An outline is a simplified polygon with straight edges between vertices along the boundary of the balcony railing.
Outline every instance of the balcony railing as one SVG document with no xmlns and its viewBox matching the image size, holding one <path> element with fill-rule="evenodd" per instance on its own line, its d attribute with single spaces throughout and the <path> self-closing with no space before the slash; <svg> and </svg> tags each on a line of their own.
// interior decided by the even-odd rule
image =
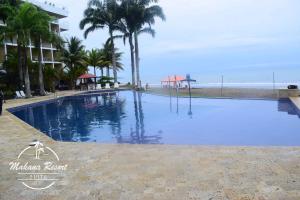
<svg viewBox="0 0 300 200">
<path fill-rule="evenodd" d="M 51 48 L 51 44 L 49 43 L 42 43 L 42 48 Z"/>
<path fill-rule="evenodd" d="M 11 39 L 5 39 L 4 43 L 5 42 L 7 44 L 15 44 L 16 46 L 17 42 L 17 39 L 15 38 Z"/>
<path fill-rule="evenodd" d="M 44 62 L 52 62 L 52 58 L 46 57 L 43 58 Z"/>
</svg>

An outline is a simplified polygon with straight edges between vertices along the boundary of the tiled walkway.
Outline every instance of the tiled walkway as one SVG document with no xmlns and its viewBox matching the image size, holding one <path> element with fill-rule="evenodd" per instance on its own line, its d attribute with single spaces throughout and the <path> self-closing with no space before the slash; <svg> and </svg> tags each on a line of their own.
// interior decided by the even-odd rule
<svg viewBox="0 0 300 200">
<path fill-rule="evenodd" d="M 112 200 L 116 199 L 141 200 L 153 199 L 178 200 L 192 199 L 207 200 L 300 200 L 300 147 L 273 148 L 194 146 L 146 145 L 108 145 L 88 143 L 63 143 L 54 141 L 10 114 L 6 111 L 0 118 L 0 199 L 6 200 L 19 199 L 27 200 L 32 199 L 43 200 L 62 199 L 66 200 L 97 199 Z M 9 162 L 17 157 L 21 150 L 25 148 L 34 139 L 40 140 L 57 152 L 60 157 L 61 161 L 68 164 L 67 171 L 63 178 L 50 188 L 42 191 L 35 191 L 24 187 L 17 179 L 15 173 L 9 170 Z M 14 100 L 7 103 L 6 107 L 10 107 L 44 100 L 50 97 L 43 97 L 29 100 Z"/>
</svg>

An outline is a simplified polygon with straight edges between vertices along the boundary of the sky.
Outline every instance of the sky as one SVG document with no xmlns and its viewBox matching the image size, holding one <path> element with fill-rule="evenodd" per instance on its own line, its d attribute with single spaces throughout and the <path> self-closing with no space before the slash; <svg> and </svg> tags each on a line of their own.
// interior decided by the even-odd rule
<svg viewBox="0 0 300 200">
<path fill-rule="evenodd" d="M 277 82 L 300 82 L 300 0 L 160 0 L 159 4 L 164 10 L 167 19 L 163 22 L 158 18 L 154 27 L 157 36 L 153 38 L 149 35 L 140 35 L 141 78 L 144 83 L 159 83 L 160 80 L 169 75 L 184 75 L 189 74 L 200 83 L 218 83 L 223 75 L 225 82 L 271 82 L 273 78 L 273 71 Z M 69 32 L 63 33 L 65 37 L 75 36 L 82 39 L 86 49 L 101 48 L 108 37 L 107 30 L 98 30 L 91 34 L 84 41 L 83 34 L 78 25 L 83 16 L 83 12 L 87 5 L 87 0 L 50 0 L 54 3 L 68 7 L 69 17 L 65 19 L 69 24 Z M 125 70 L 119 73 L 119 80 L 124 83 L 131 80 L 130 56 L 128 42 L 125 47 L 121 39 L 116 46 L 124 53 L 122 59 Z"/>
</svg>

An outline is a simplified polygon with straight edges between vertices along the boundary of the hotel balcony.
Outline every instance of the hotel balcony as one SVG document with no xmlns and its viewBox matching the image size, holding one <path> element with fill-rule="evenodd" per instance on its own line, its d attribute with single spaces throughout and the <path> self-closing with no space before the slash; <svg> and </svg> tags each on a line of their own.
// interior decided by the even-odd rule
<svg viewBox="0 0 300 200">
<path fill-rule="evenodd" d="M 44 49 L 52 49 L 52 47 L 51 43 L 43 42 L 42 43 L 41 47 Z"/>
<path fill-rule="evenodd" d="M 15 37 L 13 38 L 6 38 L 4 41 L 5 44 L 11 46 L 17 46 L 17 38 Z"/>
</svg>

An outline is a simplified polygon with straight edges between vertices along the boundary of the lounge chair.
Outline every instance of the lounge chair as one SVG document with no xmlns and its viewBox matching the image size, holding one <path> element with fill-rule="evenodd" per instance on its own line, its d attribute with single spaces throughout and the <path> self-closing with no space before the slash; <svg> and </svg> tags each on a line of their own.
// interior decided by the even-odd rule
<svg viewBox="0 0 300 200">
<path fill-rule="evenodd" d="M 22 91 L 19 91 L 21 96 L 24 98 L 26 98 L 26 96 L 24 92 L 25 91 L 20 90 Z"/>
<path fill-rule="evenodd" d="M 110 84 L 108 83 L 105 84 L 105 89 L 110 89 Z"/>
<path fill-rule="evenodd" d="M 119 88 L 119 84 L 117 83 L 118 82 L 114 83 L 114 88 L 117 89 Z"/>
<path fill-rule="evenodd" d="M 17 99 L 24 98 L 20 93 L 21 92 L 17 91 L 15 92 L 16 96 Z"/>
<path fill-rule="evenodd" d="M 96 90 L 97 89 L 98 90 L 102 90 L 101 84 L 97 84 Z"/>
<path fill-rule="evenodd" d="M 95 89 L 95 85 L 93 84 L 89 84 L 88 86 L 88 90 L 94 90 Z"/>
</svg>

